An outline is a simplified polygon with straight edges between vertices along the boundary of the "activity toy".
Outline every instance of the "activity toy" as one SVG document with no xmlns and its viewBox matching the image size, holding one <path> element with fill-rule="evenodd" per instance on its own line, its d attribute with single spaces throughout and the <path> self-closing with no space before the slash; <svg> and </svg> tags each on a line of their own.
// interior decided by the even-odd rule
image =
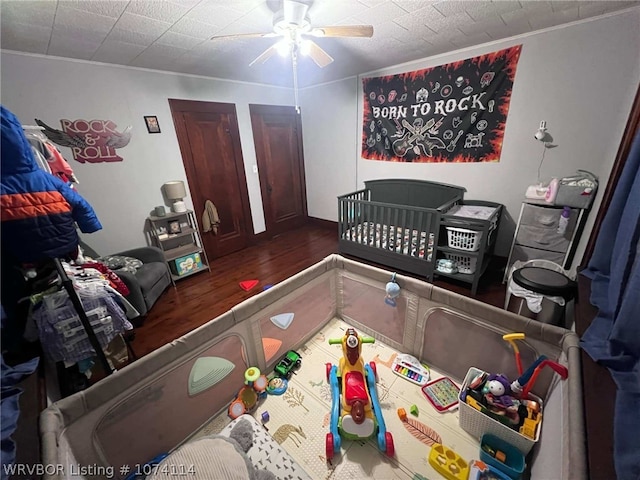
<svg viewBox="0 0 640 480">
<path fill-rule="evenodd" d="M 430 373 L 429 369 L 421 364 L 418 359 L 411 355 L 405 354 L 398 354 L 395 358 L 391 366 L 392 371 L 396 374 L 409 381 L 419 385 L 424 385 L 429 381 Z"/>
<path fill-rule="evenodd" d="M 488 465 L 480 460 L 472 460 L 470 464 L 469 480 L 510 480 L 510 477 L 490 465 Z"/>
<path fill-rule="evenodd" d="M 469 475 L 469 464 L 453 450 L 441 444 L 435 444 L 432 448 L 429 455 L 428 460 L 431 465 L 434 469 L 448 480 L 467 480 Z"/>
<path fill-rule="evenodd" d="M 266 392 L 271 395 L 281 395 L 285 393 L 288 387 L 288 380 L 283 378 L 278 377 L 270 378 L 267 385 Z"/>
<path fill-rule="evenodd" d="M 385 290 L 386 292 L 385 303 L 391 306 L 396 307 L 396 299 L 400 294 L 400 288 L 396 281 L 396 273 L 393 273 L 390 281 L 386 285 Z"/>
<path fill-rule="evenodd" d="M 415 416 L 417 417 L 419 415 L 419 411 L 417 406 L 414 404 L 415 405 L 411 405 L 410 409 L 410 413 Z"/>
<path fill-rule="evenodd" d="M 376 436 L 379 449 L 392 458 L 395 452 L 392 434 L 387 432 L 376 389 L 377 373 L 375 362 L 364 363 L 361 355 L 362 343 L 374 343 L 376 339 L 369 337 L 360 337 L 354 328 L 348 328 L 342 338 L 328 340 L 330 345 L 341 344 L 343 353 L 338 366 L 326 363 L 326 377 L 330 385 L 332 398 L 330 422 L 330 431 L 326 436 L 326 460 L 331 460 L 336 452 L 340 452 L 341 444 L 341 437 L 353 440 L 363 440 Z"/>
<path fill-rule="evenodd" d="M 266 397 L 267 380 L 266 376 L 262 375 L 260 371 L 257 367 L 249 367 L 245 372 L 245 385 L 238 393 L 235 400 L 230 405 L 228 411 L 229 416 L 234 419 L 245 413 L 250 412 L 255 409 L 260 399 Z"/>
<path fill-rule="evenodd" d="M 437 411 L 441 413 L 456 409 L 459 401 L 458 397 L 460 390 L 449 377 L 443 377 L 423 385 L 421 390 L 424 395 Z"/>
</svg>

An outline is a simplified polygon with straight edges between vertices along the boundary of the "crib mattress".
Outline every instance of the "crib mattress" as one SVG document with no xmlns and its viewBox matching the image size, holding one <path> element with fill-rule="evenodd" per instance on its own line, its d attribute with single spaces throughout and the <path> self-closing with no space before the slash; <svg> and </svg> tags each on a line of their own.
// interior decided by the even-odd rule
<svg viewBox="0 0 640 480">
<path fill-rule="evenodd" d="M 427 241 L 427 236 L 426 232 L 405 228 L 370 222 L 364 222 L 353 227 L 344 234 L 344 238 L 363 245 L 367 245 L 394 252 L 421 258 L 425 258 L 425 253 L 428 255 L 433 251 L 433 244 L 429 245 Z"/>
</svg>

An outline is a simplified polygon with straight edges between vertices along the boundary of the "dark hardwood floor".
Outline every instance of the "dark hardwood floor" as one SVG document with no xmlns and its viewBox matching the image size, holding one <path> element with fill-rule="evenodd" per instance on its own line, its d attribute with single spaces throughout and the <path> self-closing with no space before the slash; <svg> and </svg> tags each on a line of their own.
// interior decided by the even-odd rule
<svg viewBox="0 0 640 480">
<path fill-rule="evenodd" d="M 263 242 L 242 251 L 211 261 L 211 272 L 204 272 L 178 281 L 175 288 L 170 287 L 154 306 L 141 327 L 137 328 L 135 338 L 131 343 L 136 356 L 141 357 L 211 320 L 246 299 L 262 291 L 265 286 L 275 284 L 316 263 L 331 254 L 338 252 L 337 229 L 311 224 Z M 505 288 L 501 282 L 505 259 L 495 258 L 490 269 L 485 274 L 475 298 L 499 307 L 503 307 Z M 450 281 L 436 280 L 435 284 L 466 296 L 471 296 L 469 284 L 456 284 Z M 238 282 L 256 278 L 260 283 L 247 293 L 241 289 Z"/>
</svg>

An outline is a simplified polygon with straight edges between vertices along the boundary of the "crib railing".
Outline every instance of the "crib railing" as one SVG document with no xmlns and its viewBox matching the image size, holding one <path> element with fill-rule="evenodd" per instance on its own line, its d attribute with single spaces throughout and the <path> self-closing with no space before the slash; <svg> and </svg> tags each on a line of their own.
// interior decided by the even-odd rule
<svg viewBox="0 0 640 480">
<path fill-rule="evenodd" d="M 370 201 L 369 191 L 365 189 L 345 195 L 339 197 L 339 239 L 364 245 L 395 253 L 423 259 L 430 261 L 437 238 L 440 215 L 437 210 L 417 207 L 411 207 Z"/>
</svg>

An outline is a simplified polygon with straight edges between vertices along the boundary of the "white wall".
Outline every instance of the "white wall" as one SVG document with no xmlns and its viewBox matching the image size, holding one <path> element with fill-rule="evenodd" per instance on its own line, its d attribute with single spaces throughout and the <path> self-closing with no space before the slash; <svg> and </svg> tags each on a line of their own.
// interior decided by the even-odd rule
<svg viewBox="0 0 640 480">
<path fill-rule="evenodd" d="M 527 185 L 535 183 L 543 146 L 532 138 L 540 122 L 544 119 L 557 147 L 547 150 L 541 173 L 542 179 L 571 174 L 578 169 L 585 169 L 600 177 L 601 186 L 574 263 L 581 259 L 622 134 L 640 78 L 640 9 L 489 44 L 369 73 L 365 76 L 380 76 L 436 66 L 519 44 L 523 45 L 515 79 L 500 162 L 479 164 L 407 164 L 366 160 L 361 158 L 358 144 L 362 129 L 362 82 L 344 81 L 337 93 L 335 84 L 305 89 L 301 95 L 303 111 L 313 111 L 313 118 L 303 117 L 305 130 L 305 160 L 307 165 L 323 165 L 326 170 L 322 183 L 308 186 L 317 191 L 313 198 L 324 203 L 310 206 L 310 210 L 329 220 L 337 220 L 336 196 L 363 187 L 363 181 L 378 178 L 407 178 L 426 179 L 464 186 L 467 190 L 466 198 L 496 201 L 505 205 L 510 218 L 505 218 L 496 251 L 500 255 L 508 255 L 515 225 Z M 310 128 L 313 132 L 313 142 L 308 141 Z M 350 133 L 345 131 L 350 120 Z"/>
<path fill-rule="evenodd" d="M 354 137 L 353 124 L 357 123 L 356 94 L 358 80 L 354 77 L 349 79 L 333 82 L 314 88 L 305 89 L 300 92 L 301 113 L 304 136 L 303 140 L 307 189 L 308 216 L 336 221 L 338 207 L 337 196 L 354 190 L 357 164 L 354 160 L 360 153 L 359 137 Z"/>
<path fill-rule="evenodd" d="M 164 203 L 161 191 L 162 184 L 169 180 L 187 180 L 168 102 L 170 98 L 235 103 L 236 107 L 255 234 L 265 230 L 258 175 L 251 171 L 256 162 L 249 110 L 249 103 L 290 105 L 293 99 L 292 90 L 114 66 L 6 52 L 1 55 L 2 70 L 1 75 L 2 103 L 17 115 L 23 124 L 34 124 L 34 118 L 39 118 L 52 127 L 60 129 L 60 119 L 110 120 L 116 123 L 118 132 L 133 124 L 133 134 L 129 145 L 115 151 L 123 158 L 123 162 L 82 164 L 74 160 L 69 149 L 61 147 L 61 151 L 70 163 L 80 182 L 78 192 L 92 204 L 103 226 L 103 230 L 83 237 L 99 253 L 106 254 L 146 244 L 143 232 L 146 218 L 154 207 Z M 148 134 L 143 119 L 144 115 L 157 115 L 161 134 Z M 184 200 L 192 208 L 191 198 Z"/>
</svg>

